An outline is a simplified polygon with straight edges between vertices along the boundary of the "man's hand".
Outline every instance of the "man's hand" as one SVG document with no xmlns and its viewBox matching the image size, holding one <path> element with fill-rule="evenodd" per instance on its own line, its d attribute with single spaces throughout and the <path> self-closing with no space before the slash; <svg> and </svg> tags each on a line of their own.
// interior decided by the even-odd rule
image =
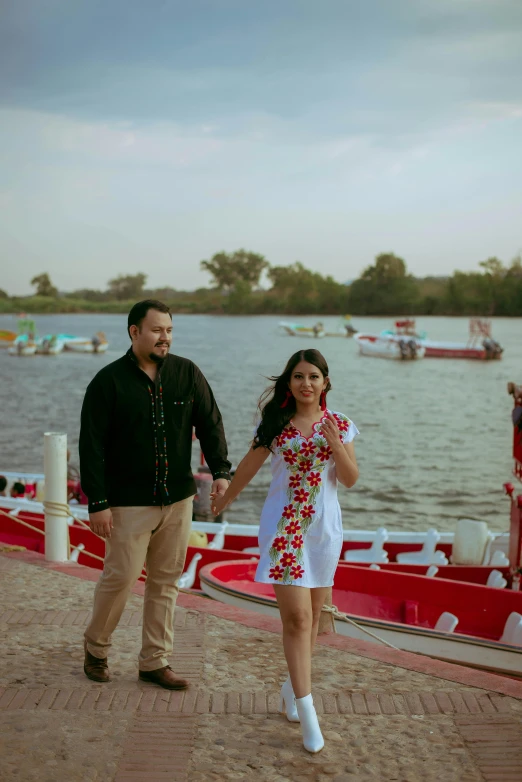
<svg viewBox="0 0 522 782">
<path fill-rule="evenodd" d="M 227 479 L 220 478 L 213 481 L 210 494 L 210 498 L 212 502 L 212 512 L 217 516 L 226 506 L 222 503 L 222 499 L 230 483 Z M 215 509 L 219 507 L 219 510 Z"/>
<path fill-rule="evenodd" d="M 110 539 L 112 527 L 113 527 L 112 514 L 110 509 L 106 509 L 104 510 L 89 514 L 89 523 L 91 531 L 100 537 L 106 539 Z"/>
</svg>

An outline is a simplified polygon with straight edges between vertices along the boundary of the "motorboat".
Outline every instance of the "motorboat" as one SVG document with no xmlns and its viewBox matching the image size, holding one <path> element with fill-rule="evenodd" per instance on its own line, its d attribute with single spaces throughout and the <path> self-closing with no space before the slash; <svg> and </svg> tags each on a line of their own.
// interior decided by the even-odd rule
<svg viewBox="0 0 522 782">
<path fill-rule="evenodd" d="M 39 339 L 36 345 L 36 351 L 38 354 L 49 355 L 57 355 L 63 351 L 64 347 L 64 342 L 55 335 L 46 335 Z"/>
<path fill-rule="evenodd" d="M 18 335 L 11 346 L 7 348 L 9 355 L 26 357 L 35 355 L 37 350 L 37 345 L 28 335 L 22 334 L 23 335 Z"/>
<path fill-rule="evenodd" d="M 315 324 L 311 327 L 305 326 L 299 324 L 283 321 L 279 323 L 279 325 L 283 332 L 289 336 L 296 337 L 294 336 L 310 338 L 323 338 L 326 334 L 323 324 L 319 322 Z"/>
<path fill-rule="evenodd" d="M 450 358 L 484 360 L 499 360 L 504 350 L 497 341 L 491 337 L 491 321 L 486 318 L 475 317 L 470 319 L 469 326 L 469 334 L 467 342 L 437 341 L 428 339 L 426 332 L 417 332 L 415 319 L 405 319 L 396 321 L 393 329 L 381 332 L 381 336 L 393 336 L 400 339 L 417 339 L 425 349 L 425 358 Z"/>
<path fill-rule="evenodd" d="M 501 590 L 476 584 L 431 579 L 416 575 L 343 565 L 336 570 L 331 600 L 336 609 L 333 614 L 336 632 L 347 637 L 379 643 L 375 636 L 399 649 L 511 676 L 522 676 L 522 592 Z M 203 592 L 208 596 L 230 605 L 277 617 L 279 613 L 272 585 L 253 581 L 257 563 L 241 560 L 205 564 L 199 574 Z"/>
<path fill-rule="evenodd" d="M 424 358 L 425 354 L 425 347 L 419 340 L 413 337 L 402 337 L 391 334 L 384 334 L 378 335 L 367 333 L 358 333 L 353 336 L 359 347 L 360 354 L 366 356 L 396 360 L 405 361 L 412 361 Z"/>
<path fill-rule="evenodd" d="M 15 341 L 17 336 L 17 332 L 2 329 L 0 332 L 0 348 L 7 348 L 13 345 L 14 341 Z"/>
<path fill-rule="evenodd" d="M 103 332 L 98 332 L 91 338 L 66 334 L 58 334 L 57 339 L 62 342 L 66 351 L 82 353 L 103 353 L 107 351 L 109 344 Z"/>
</svg>

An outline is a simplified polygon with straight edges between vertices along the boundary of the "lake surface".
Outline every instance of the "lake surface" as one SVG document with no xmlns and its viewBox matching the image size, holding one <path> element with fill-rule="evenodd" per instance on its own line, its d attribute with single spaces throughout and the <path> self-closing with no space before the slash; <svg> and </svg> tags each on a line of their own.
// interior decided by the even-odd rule
<svg viewBox="0 0 522 782">
<path fill-rule="evenodd" d="M 428 529 L 453 530 L 459 516 L 483 519 L 496 531 L 508 528 L 508 501 L 503 498 L 502 483 L 511 479 L 512 399 L 506 392 L 507 381 L 522 382 L 522 319 L 493 319 L 493 335 L 506 350 L 501 362 L 425 359 L 414 363 L 360 357 L 355 341 L 338 337 L 316 340 L 287 337 L 277 330 L 281 316 L 233 317 L 175 316 L 172 352 L 192 359 L 202 369 L 213 389 L 224 418 L 231 461 L 236 465 L 249 447 L 257 400 L 267 384 L 266 377 L 281 372 L 290 354 L 303 347 L 318 347 L 329 363 L 333 389 L 328 398 L 329 408 L 346 413 L 362 432 L 355 442 L 361 476 L 353 490 L 338 489 L 345 528 Z M 66 431 L 75 462 L 77 458 L 80 411 L 86 386 L 98 370 L 124 353 L 129 346 L 124 315 L 50 315 L 34 317 L 39 333 L 66 333 L 89 336 L 102 329 L 111 344 L 106 355 L 63 354 L 56 357 L 17 358 L 0 351 L 2 418 L 2 450 L 0 470 L 43 471 L 43 432 Z M 226 513 L 228 520 L 257 523 L 270 479 L 269 462 Z M 434 340 L 467 341 L 468 318 L 422 318 L 416 324 Z M 378 332 L 392 325 L 390 318 L 354 318 L 354 325 L 362 331 Z M 0 328 L 16 329 L 16 317 L 0 315 Z M 339 320 L 335 318 L 321 318 L 328 331 L 338 328 Z M 318 317 L 304 317 L 298 321 L 312 326 Z"/>
</svg>

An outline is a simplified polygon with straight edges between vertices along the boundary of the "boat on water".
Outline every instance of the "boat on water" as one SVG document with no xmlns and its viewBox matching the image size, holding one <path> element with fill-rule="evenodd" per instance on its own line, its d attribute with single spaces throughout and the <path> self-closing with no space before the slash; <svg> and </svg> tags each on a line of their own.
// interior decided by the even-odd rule
<svg viewBox="0 0 522 782">
<path fill-rule="evenodd" d="M 107 351 L 109 344 L 103 332 L 98 332 L 91 338 L 66 334 L 58 334 L 57 339 L 63 343 L 64 350 L 73 352 L 84 353 L 103 353 Z"/>
<path fill-rule="evenodd" d="M 64 344 L 63 340 L 59 339 L 57 335 L 45 335 L 36 342 L 36 353 L 44 355 L 57 355 L 62 352 L 64 348 Z"/>
<path fill-rule="evenodd" d="M 13 345 L 14 341 L 15 341 L 17 336 L 17 332 L 1 329 L 0 332 L 0 348 L 7 348 Z"/>
<path fill-rule="evenodd" d="M 406 319 L 396 321 L 393 329 L 382 332 L 380 336 L 389 335 L 404 339 L 417 339 L 425 349 L 425 358 L 447 358 L 485 360 L 500 360 L 504 349 L 491 337 L 491 321 L 486 318 L 475 317 L 470 319 L 468 342 L 435 341 L 428 339 L 426 332 L 419 333 L 416 329 L 415 319 Z"/>
<path fill-rule="evenodd" d="M 32 339 L 27 335 L 18 335 L 11 346 L 7 348 L 8 354 L 13 356 L 26 357 L 35 355 L 37 351 L 37 346 L 33 339 Z"/>
<path fill-rule="evenodd" d="M 333 331 L 326 331 L 322 322 L 318 322 L 312 326 L 305 326 L 300 324 L 284 321 L 280 322 L 279 325 L 281 331 L 289 336 L 297 336 L 314 338 L 333 337 L 342 337 L 349 338 L 356 334 L 357 330 L 351 322 L 351 316 L 345 315 L 342 319 L 337 329 Z"/>
<path fill-rule="evenodd" d="M 368 630 L 397 648 L 512 676 L 522 676 L 522 592 L 502 591 L 482 585 L 463 583 L 429 579 L 417 575 L 379 571 L 347 565 L 337 568 L 331 599 L 338 612 L 333 614 L 337 633 L 348 637 L 379 642 L 363 631 Z M 238 560 L 205 565 L 200 572 L 200 581 L 205 594 L 224 603 L 277 617 L 279 613 L 272 585 L 254 582 L 256 563 Z"/>
<path fill-rule="evenodd" d="M 353 336 L 359 347 L 360 354 L 364 356 L 404 361 L 414 361 L 424 358 L 426 350 L 424 346 L 419 340 L 414 337 L 401 337 L 390 334 L 384 334 L 378 335 L 366 333 L 358 333 Z"/>
</svg>

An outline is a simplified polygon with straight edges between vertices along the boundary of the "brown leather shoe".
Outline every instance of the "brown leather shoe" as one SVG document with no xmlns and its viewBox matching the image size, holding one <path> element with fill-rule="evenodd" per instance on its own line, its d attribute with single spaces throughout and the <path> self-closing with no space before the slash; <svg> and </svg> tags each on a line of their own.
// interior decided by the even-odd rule
<svg viewBox="0 0 522 782">
<path fill-rule="evenodd" d="M 107 658 L 100 658 L 96 657 L 89 652 L 87 648 L 86 642 L 84 642 L 85 655 L 84 668 L 84 672 L 88 678 L 96 682 L 106 683 L 110 681 L 110 677 L 108 667 Z"/>
<path fill-rule="evenodd" d="M 166 689 L 173 690 L 185 690 L 189 685 L 187 681 L 175 675 L 169 665 L 162 668 L 150 671 L 139 671 L 139 678 L 140 680 L 156 684 Z"/>
</svg>

